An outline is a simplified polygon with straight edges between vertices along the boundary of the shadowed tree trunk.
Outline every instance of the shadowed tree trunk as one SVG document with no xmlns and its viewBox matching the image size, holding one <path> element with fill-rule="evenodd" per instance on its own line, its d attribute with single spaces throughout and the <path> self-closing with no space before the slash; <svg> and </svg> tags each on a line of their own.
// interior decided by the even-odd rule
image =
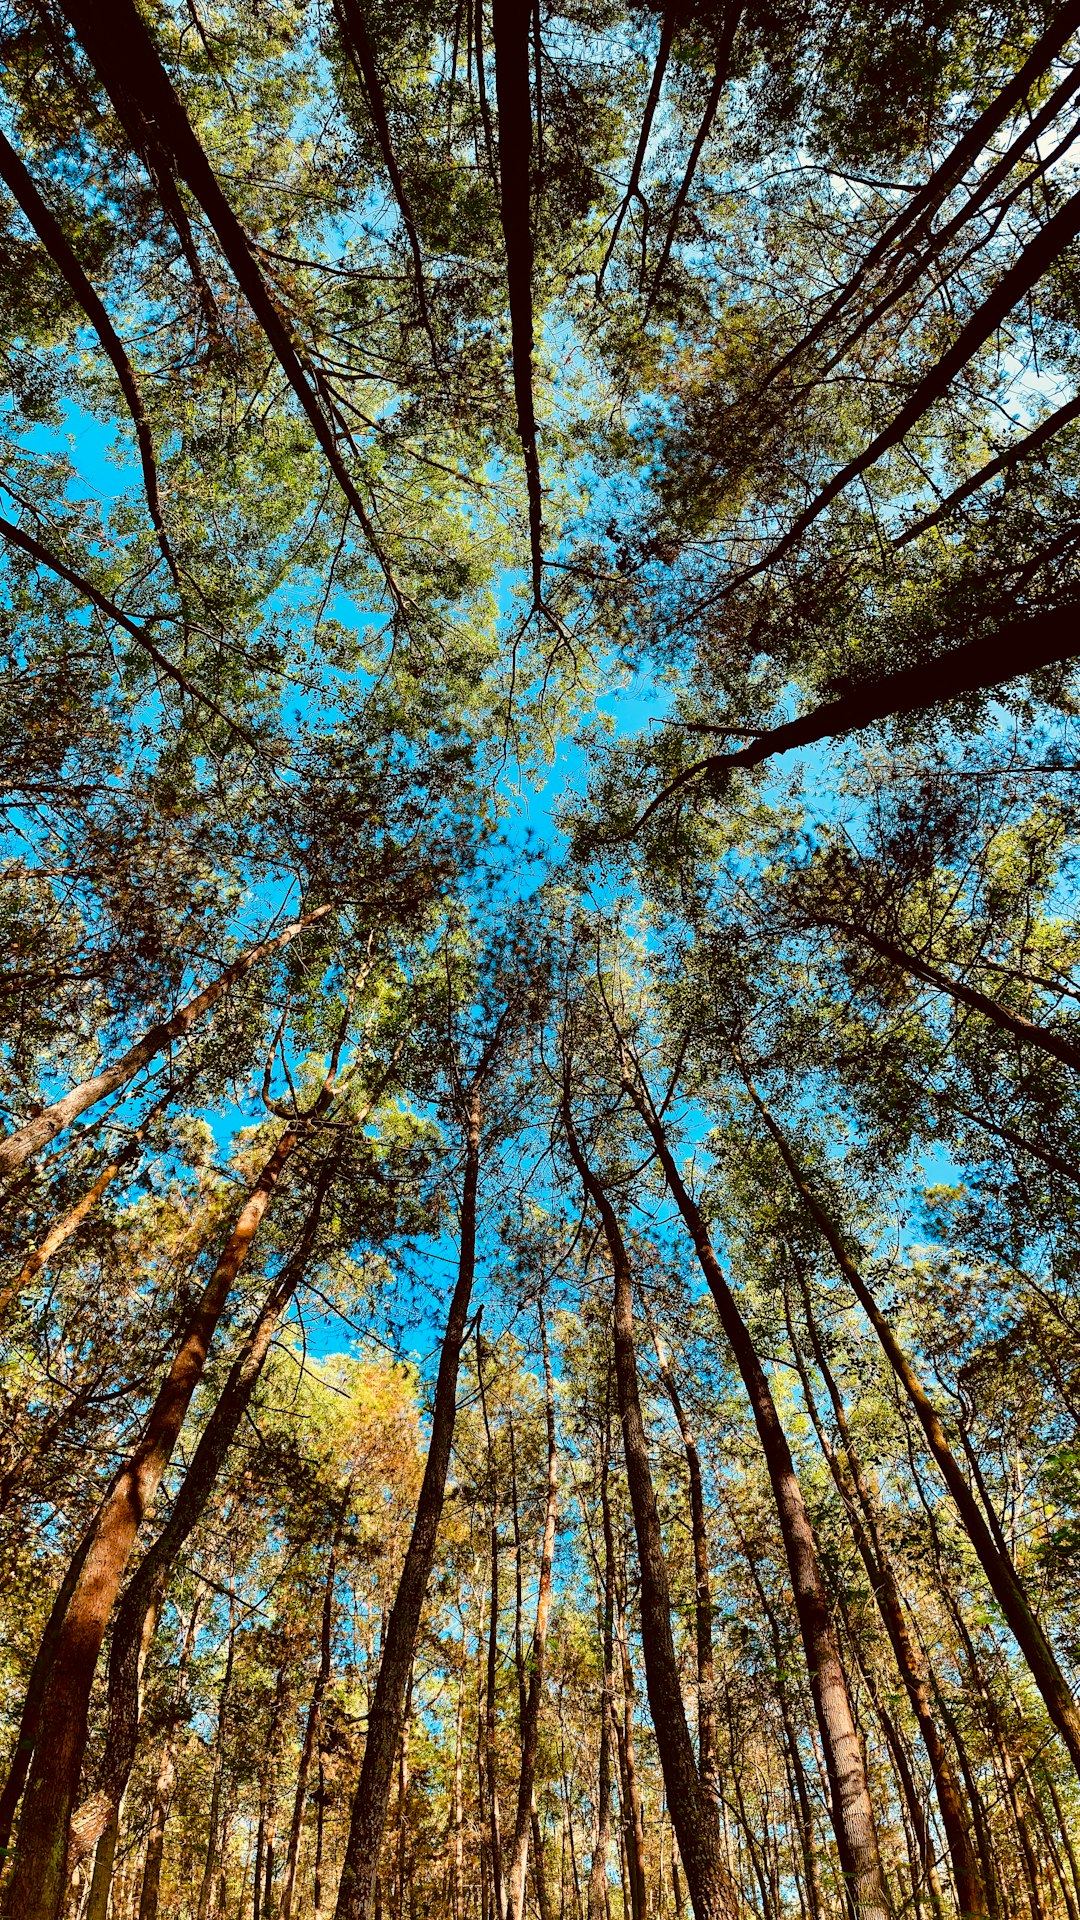
<svg viewBox="0 0 1080 1920">
<path fill-rule="evenodd" d="M 340 1506 L 329 1553 L 321 1619 L 319 1664 L 308 1712 L 297 1774 L 295 1794 L 286 1861 L 279 1903 L 279 1920 L 291 1920 L 292 1906 L 308 1781 L 318 1733 L 323 1699 L 331 1672 L 332 1638 L 337 1557 L 347 1517 L 353 1482 L 351 1475 Z"/>
<path fill-rule="evenodd" d="M 535 1622 L 530 1660 L 528 1688 L 520 1730 L 521 1758 L 516 1819 L 508 1881 L 507 1920 L 523 1920 L 529 1838 L 533 1822 L 534 1788 L 541 1700 L 543 1687 L 558 1498 L 558 1465 L 553 1384 L 543 1304 L 539 1302 L 538 1309 L 545 1384 L 545 1414 L 547 1437 L 547 1493 Z"/>
</svg>

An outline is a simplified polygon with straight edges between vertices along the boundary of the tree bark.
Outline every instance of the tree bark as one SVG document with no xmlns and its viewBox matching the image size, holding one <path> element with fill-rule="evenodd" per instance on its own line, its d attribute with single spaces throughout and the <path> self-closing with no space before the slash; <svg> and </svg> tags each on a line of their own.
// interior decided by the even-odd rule
<svg viewBox="0 0 1080 1920">
<path fill-rule="evenodd" d="M 165 1022 L 152 1028 L 115 1063 L 72 1089 L 0 1143 L 0 1176 L 11 1172 L 52 1141 L 74 1120 L 109 1094 L 128 1084 L 147 1063 L 188 1032 L 194 1023 L 262 958 L 288 945 L 300 932 L 333 910 L 330 904 L 314 910 L 279 933 L 258 943 L 232 962 L 214 981 Z"/>
<path fill-rule="evenodd" d="M 64 1900 L 70 1818 L 86 1744 L 89 1701 L 102 1641 L 136 1537 L 160 1485 L 193 1395 L 202 1376 L 210 1344 L 227 1301 L 285 1165 L 301 1134 L 288 1128 L 271 1153 L 240 1212 L 211 1277 L 186 1326 L 171 1365 L 148 1416 L 136 1448 L 118 1472 L 87 1533 L 80 1570 L 57 1632 L 38 1722 L 41 1730 L 30 1765 L 12 1875 L 4 1901 L 4 1920 L 57 1920 Z"/>
<path fill-rule="evenodd" d="M 688 1229 L 749 1400 L 772 1488 L 784 1544 L 831 1791 L 833 1824 L 844 1882 L 852 1913 L 860 1920 L 886 1920 L 887 1902 L 882 1878 L 873 1810 L 861 1749 L 817 1555 L 816 1543 L 791 1455 L 768 1380 L 747 1327 L 719 1263 L 702 1216 L 680 1176 L 662 1126 L 649 1101 L 634 1080 L 627 1086 L 653 1141 L 667 1184 Z"/>
<path fill-rule="evenodd" d="M 587 1194 L 600 1216 L 612 1264 L 614 1287 L 614 1330 L 616 1377 L 630 1497 L 633 1510 L 641 1576 L 642 1635 L 649 1699 L 667 1795 L 675 1826 L 696 1920 L 734 1920 L 737 1909 L 722 1853 L 716 1809 L 700 1783 L 686 1718 L 671 1628 L 669 1584 L 639 1396 L 633 1326 L 632 1283 L 630 1263 L 616 1215 L 604 1187 L 586 1161 L 571 1119 L 568 1084 L 562 1097 L 562 1124 L 569 1152 Z"/>
<path fill-rule="evenodd" d="M 979 1920 L 987 1913 L 986 1898 L 970 1838 L 963 1796 L 934 1715 L 926 1671 L 921 1652 L 911 1632 L 883 1534 L 879 1509 L 868 1484 L 851 1434 L 839 1389 L 826 1359 L 814 1318 L 805 1277 L 799 1272 L 805 1318 L 817 1367 L 826 1385 L 852 1484 L 847 1486 L 841 1465 L 820 1423 L 815 1401 L 792 1330 L 792 1342 L 808 1411 L 837 1488 L 851 1518 L 853 1538 L 862 1559 L 929 1760 L 953 1872 L 958 1908 L 963 1920 Z M 857 1500 L 862 1518 L 853 1510 Z"/>
<path fill-rule="evenodd" d="M 412 1666 L 421 1613 L 434 1556 L 443 1502 L 456 1414 L 457 1377 L 475 1269 L 476 1203 L 480 1145 L 480 1100 L 478 1087 L 472 1088 L 465 1117 L 466 1153 L 458 1275 L 445 1330 L 438 1374 L 428 1455 L 410 1542 L 388 1626 L 369 1721 L 362 1768 L 354 1799 L 336 1910 L 336 1920 L 368 1920 L 403 1713 L 405 1692 Z"/>
<path fill-rule="evenodd" d="M 165 1527 L 145 1554 L 118 1607 L 110 1653 L 107 1728 L 97 1787 L 73 1815 L 68 1858 L 69 1875 L 93 1844 L 124 1793 L 135 1757 L 140 1714 L 138 1672 L 145 1653 L 148 1622 L 151 1634 L 172 1569 L 206 1507 L 256 1387 L 280 1318 L 306 1269 L 314 1245 L 326 1195 L 333 1178 L 333 1162 L 329 1159 L 321 1170 L 298 1247 L 278 1277 L 239 1350 L 195 1450 Z"/>
<path fill-rule="evenodd" d="M 601 1697 L 597 1797 L 597 1830 L 588 1883 L 588 1920 L 608 1920 L 609 1902 L 607 1870 L 611 1831 L 612 1772 L 611 1749 L 614 1718 L 614 1547 L 609 1493 L 610 1435 L 607 1399 L 610 1389 L 610 1375 L 605 1397 L 604 1429 L 601 1446 L 600 1492 L 604 1546 L 603 1579 L 600 1613 L 603 1680 Z"/>
<path fill-rule="evenodd" d="M 940 1417 L 846 1247 L 840 1233 L 806 1181 L 786 1139 L 749 1081 L 750 1094 L 814 1223 L 834 1254 L 837 1264 L 878 1337 L 883 1350 L 911 1404 L 992 1591 L 1038 1687 L 1051 1720 L 1064 1741 L 1079 1776 L 1080 1772 L 1080 1712 L 1051 1646 L 1033 1610 L 1010 1556 L 999 1547 L 950 1447 Z"/>
</svg>

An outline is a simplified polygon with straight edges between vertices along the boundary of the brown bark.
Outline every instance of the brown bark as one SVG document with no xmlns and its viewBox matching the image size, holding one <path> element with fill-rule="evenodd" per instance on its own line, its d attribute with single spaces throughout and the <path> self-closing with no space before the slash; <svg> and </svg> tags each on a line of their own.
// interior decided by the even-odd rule
<svg viewBox="0 0 1080 1920">
<path fill-rule="evenodd" d="M 138 1676 L 171 1572 L 182 1549 L 203 1514 L 256 1388 L 280 1318 L 307 1268 L 334 1168 L 328 1159 L 320 1174 L 298 1247 L 278 1277 L 239 1350 L 195 1450 L 165 1527 L 145 1554 L 118 1607 L 110 1653 L 107 1732 L 97 1787 L 73 1815 L 67 1869 L 69 1875 L 93 1844 L 124 1793 L 135 1757 L 140 1714 Z"/>
<path fill-rule="evenodd" d="M 301 1135 L 287 1129 L 270 1155 L 241 1210 L 206 1288 L 190 1317 L 133 1453 L 119 1470 L 87 1533 L 80 1571 L 57 1633 L 40 1713 L 40 1733 L 31 1758 L 12 1874 L 4 1902 L 4 1920 L 58 1920 L 65 1892 L 69 1825 L 86 1743 L 88 1706 L 101 1645 L 135 1540 L 168 1465 L 193 1394 L 201 1378 L 214 1332 L 284 1167 Z"/>
<path fill-rule="evenodd" d="M 817 1555 L 816 1543 L 791 1455 L 768 1380 L 747 1327 L 718 1260 L 702 1216 L 680 1176 L 660 1121 L 636 1079 L 626 1084 L 653 1141 L 667 1184 L 688 1229 L 749 1400 L 772 1488 L 784 1544 L 831 1791 L 833 1823 L 844 1881 L 852 1912 L 862 1920 L 885 1920 L 887 1910 L 873 1811 L 861 1749 Z"/>
<path fill-rule="evenodd" d="M 439 1366 L 428 1455 L 412 1533 L 388 1626 L 370 1714 L 361 1774 L 352 1805 L 350 1828 L 336 1906 L 337 1920 L 367 1920 L 388 1804 L 394 1761 L 401 1730 L 405 1693 L 412 1666 L 421 1612 L 433 1562 L 455 1424 L 457 1380 L 475 1268 L 476 1202 L 480 1146 L 480 1099 L 478 1086 L 473 1087 L 465 1117 L 466 1155 L 462 1207 L 458 1276 L 448 1315 Z"/>
<path fill-rule="evenodd" d="M 614 1285 L 614 1330 L 616 1375 L 627 1472 L 640 1564 L 642 1635 L 649 1700 L 668 1802 L 675 1826 L 696 1920 L 734 1920 L 736 1901 L 723 1857 L 716 1809 L 700 1783 L 683 1703 L 680 1676 L 672 1637 L 670 1589 L 639 1396 L 634 1338 L 631 1267 L 618 1221 L 606 1191 L 586 1160 L 572 1122 L 566 1081 L 560 1114 L 569 1152 L 587 1194 L 600 1216 L 611 1260 Z"/>
<path fill-rule="evenodd" d="M 210 1809 L 207 1821 L 207 1848 L 196 1913 L 196 1920 L 208 1920 L 215 1873 L 218 1865 L 221 1824 L 221 1801 L 225 1770 L 225 1731 L 232 1677 L 235 1643 L 235 1621 L 233 1604 L 230 1598 L 230 1623 L 225 1670 L 218 1701 L 213 1780 Z M 110 1824 L 114 1824 L 118 1815 L 114 1813 Z"/>
<path fill-rule="evenodd" d="M 667 800 L 689 786 L 707 789 L 732 771 L 752 768 L 775 756 L 829 738 L 838 738 L 896 716 L 924 711 L 968 692 L 988 690 L 1054 663 L 1074 658 L 1080 651 L 1077 604 L 1072 602 L 1060 608 L 1040 611 L 1003 623 L 995 632 L 952 648 L 931 660 L 868 680 L 792 721 L 759 733 L 744 747 L 707 756 L 686 769 L 653 797 L 624 838 L 636 834 Z M 707 730 L 721 734 L 730 730 L 718 725 Z"/>
<path fill-rule="evenodd" d="M 533 1817 L 535 1773 L 551 1592 L 558 1496 L 558 1462 L 553 1385 L 543 1304 L 539 1302 L 538 1309 L 545 1384 L 545 1411 L 548 1467 L 544 1525 L 535 1620 L 531 1652 L 528 1687 L 520 1731 L 521 1759 L 515 1829 L 508 1877 L 507 1920 L 523 1920 L 529 1840 Z"/>
<path fill-rule="evenodd" d="M 1062 1035 L 1011 1011 L 992 997 L 944 972 L 931 962 L 911 952 L 860 923 L 836 920 L 827 923 L 837 931 L 851 935 L 902 970 L 943 992 L 953 999 L 983 1015 L 999 1028 L 1025 1043 L 1036 1046 L 1080 1072 L 1080 1049 Z"/>
<path fill-rule="evenodd" d="M 1003 1615 L 1031 1671 L 1051 1719 L 1064 1741 L 1076 1770 L 1080 1775 L 1080 1713 L 1055 1654 L 1034 1612 L 1010 1556 L 996 1542 L 985 1517 L 948 1442 L 942 1422 L 911 1363 L 873 1297 L 838 1230 L 805 1179 L 785 1137 L 748 1079 L 748 1090 L 815 1225 L 831 1249 L 842 1274 L 858 1300 L 916 1414 L 929 1447 Z"/>
<path fill-rule="evenodd" d="M 11 1172 L 56 1138 L 72 1121 L 108 1095 L 130 1082 L 142 1067 L 177 1040 L 182 1039 L 199 1018 L 221 999 L 231 985 L 246 975 L 260 959 L 288 945 L 300 932 L 333 910 L 329 904 L 312 911 L 277 934 L 258 943 L 235 960 L 213 982 L 164 1022 L 152 1028 L 116 1062 L 72 1089 L 0 1143 L 0 1175 Z"/>
<path fill-rule="evenodd" d="M 519 0 L 492 0 L 492 35 L 494 44 L 498 131 L 500 212 L 505 251 L 514 389 L 518 430 L 523 453 L 528 497 L 533 604 L 540 604 L 542 589 L 542 501 L 533 387 L 534 326 L 533 309 L 533 246 L 531 201 L 533 116 L 529 66 L 529 11 Z"/>
<path fill-rule="evenodd" d="M 262 273 L 248 237 L 229 204 L 159 56 L 152 35 L 133 0 L 66 0 L 64 11 L 133 143 L 153 174 L 162 163 L 166 172 L 183 177 L 211 226 L 234 277 L 285 374 L 342 491 L 377 556 L 381 557 L 364 502 L 347 468 L 332 427 L 323 410 L 287 320 L 283 316 Z"/>
<path fill-rule="evenodd" d="M 104 305 L 81 266 L 57 218 L 48 207 L 18 154 L 0 133 L 0 174 L 89 320 L 116 375 L 134 426 L 148 507 L 161 550 L 176 583 L 180 584 L 179 572 L 164 527 L 152 433 L 133 368 Z"/>
</svg>

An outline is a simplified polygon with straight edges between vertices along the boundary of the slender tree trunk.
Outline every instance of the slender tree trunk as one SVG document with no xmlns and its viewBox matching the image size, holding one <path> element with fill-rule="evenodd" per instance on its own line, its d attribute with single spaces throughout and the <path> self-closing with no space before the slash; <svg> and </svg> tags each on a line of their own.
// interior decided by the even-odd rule
<svg viewBox="0 0 1080 1920">
<path fill-rule="evenodd" d="M 285 947 L 303 930 L 333 910 L 329 905 L 318 908 L 285 928 L 281 933 L 258 943 L 233 962 L 215 980 L 165 1022 L 150 1029 L 117 1062 L 73 1088 L 0 1143 L 0 1176 L 14 1170 L 43 1148 L 81 1114 L 129 1082 L 151 1060 L 184 1035 L 227 991 L 264 957 Z"/>
<path fill-rule="evenodd" d="M 5 1920 L 58 1920 L 65 1893 L 69 1825 L 87 1738 L 87 1712 L 101 1644 L 139 1528 L 152 1504 L 203 1370 L 213 1334 L 283 1169 L 300 1135 L 291 1129 L 283 1133 L 242 1208 L 212 1276 L 186 1326 L 170 1369 L 160 1388 L 136 1448 L 119 1472 L 88 1530 L 81 1567 L 57 1633 L 40 1711 L 40 1732 L 30 1764 L 13 1870 L 4 1902 Z"/>
<path fill-rule="evenodd" d="M 140 1897 L 138 1920 L 157 1920 L 166 1826 L 175 1784 L 175 1754 L 180 1723 L 184 1685 L 194 1644 L 202 1598 L 200 1591 L 191 1614 L 181 1650 L 169 1721 L 163 1743 L 152 1808 Z"/>
<path fill-rule="evenodd" d="M 558 1499 L 558 1457 L 555 1421 L 554 1394 L 543 1302 L 538 1307 L 545 1385 L 545 1413 L 547 1437 L 547 1488 L 535 1624 L 531 1650 L 528 1689 L 520 1731 L 521 1757 L 516 1820 L 509 1874 L 507 1910 L 508 1920 L 523 1920 L 529 1838 L 532 1825 L 540 1709 L 544 1675 Z"/>
<path fill-rule="evenodd" d="M 608 1920 L 609 1904 L 607 1869 L 610 1844 L 612 1783 L 611 1748 L 614 1711 L 614 1550 L 609 1488 L 610 1454 L 610 1432 L 606 1399 L 601 1454 L 600 1489 L 604 1546 L 603 1589 L 601 1604 L 601 1633 L 603 1672 L 600 1717 L 597 1800 L 597 1830 L 588 1883 L 588 1920 Z"/>
<path fill-rule="evenodd" d="M 1080 1776 L 1080 1712 L 1056 1657 L 1030 1603 L 1010 1556 L 999 1547 L 947 1439 L 940 1417 L 832 1221 L 806 1181 L 782 1132 L 752 1087 L 751 1094 L 811 1218 L 830 1247 L 842 1273 L 857 1298 L 917 1416 L 929 1448 L 950 1493 L 987 1580 L 1038 1687 L 1051 1720 L 1064 1740 L 1074 1766 Z"/>
<path fill-rule="evenodd" d="M 689 1232 L 749 1400 L 770 1479 L 787 1558 L 831 1792 L 834 1830 L 850 1907 L 857 1920 L 886 1920 L 887 1906 L 878 1851 L 873 1809 L 861 1750 L 820 1569 L 814 1535 L 770 1385 L 745 1322 L 721 1268 L 701 1214 L 681 1178 L 661 1124 L 646 1096 L 631 1082 L 632 1097 L 650 1133 L 668 1185 Z"/>
<path fill-rule="evenodd" d="M 480 1089 L 474 1085 L 465 1117 L 466 1153 L 458 1276 L 449 1312 L 439 1366 L 428 1456 L 411 1537 L 387 1630 L 369 1720 L 361 1774 L 354 1798 L 336 1909 L 336 1920 L 367 1920 L 384 1827 L 408 1681 L 441 1518 L 455 1420 L 458 1367 L 466 1329 L 475 1265 L 476 1201 L 480 1144 Z"/>
<path fill-rule="evenodd" d="M 214 1769 L 210 1811 L 208 1819 L 207 1846 L 204 1869 L 199 1892 L 196 1920 L 208 1920 L 215 1871 L 217 1867 L 221 1800 L 225 1769 L 225 1754 L 224 1737 L 229 1694 L 231 1685 L 235 1643 L 235 1621 L 233 1604 L 230 1599 L 230 1623 L 226 1663 L 218 1705 Z"/>
<path fill-rule="evenodd" d="M 852 1531 L 929 1759 L 951 1863 L 960 1915 L 975 1920 L 986 1913 L 986 1897 L 969 1833 L 964 1799 L 934 1715 L 924 1660 L 910 1629 L 883 1534 L 878 1507 L 865 1476 L 847 1421 L 843 1401 L 824 1353 L 804 1276 L 799 1272 L 804 1311 L 816 1364 L 828 1391 L 852 1484 L 847 1486 L 841 1464 L 822 1427 L 794 1332 L 788 1323 L 806 1405 L 830 1470 L 852 1521 Z"/>
<path fill-rule="evenodd" d="M 615 1364 L 628 1482 L 636 1532 L 641 1579 L 642 1636 L 650 1705 L 669 1805 L 672 1811 L 696 1920 L 732 1920 L 737 1907 L 722 1854 L 716 1809 L 699 1780 L 682 1697 L 681 1684 L 672 1635 L 669 1584 L 639 1396 L 634 1339 L 631 1268 L 619 1225 L 606 1191 L 586 1162 L 571 1119 L 568 1084 L 562 1102 L 562 1121 L 569 1152 L 588 1195 L 600 1216 L 613 1268 Z"/>
<path fill-rule="evenodd" d="M 455 1740 L 452 1817 L 453 1823 L 452 1886 L 452 1920 L 464 1920 L 465 1897 L 464 1870 L 463 1752 L 465 1681 L 465 1669 L 463 1664 L 460 1674 L 455 1722 Z"/>
<path fill-rule="evenodd" d="M 279 1902 L 279 1920 L 291 1920 L 292 1906 L 309 1776 L 317 1739 L 323 1699 L 331 1671 L 335 1581 L 337 1572 L 337 1557 L 351 1499 L 353 1481 L 351 1474 L 339 1510 L 329 1553 L 320 1627 L 320 1659 L 307 1717 L 297 1774 L 294 1802 L 285 1867 Z"/>
<path fill-rule="evenodd" d="M 85 1920 L 106 1920 L 109 1898 L 113 1882 L 113 1871 L 119 1834 L 119 1813 L 117 1809 L 112 1815 L 97 1845 L 90 1894 Z"/>
<path fill-rule="evenodd" d="M 720 1798 L 716 1744 L 716 1713 L 712 1621 L 711 1581 L 703 1483 L 699 1451 L 669 1363 L 656 1328 L 651 1326 L 660 1377 L 672 1406 L 683 1444 L 688 1468 L 692 1540 L 695 1570 L 695 1635 L 698 1676 L 698 1713 L 699 1773 L 707 1792 L 719 1808 Z"/>
<path fill-rule="evenodd" d="M 135 1131 L 116 1155 L 102 1170 L 89 1189 L 69 1211 L 51 1227 L 40 1244 L 26 1259 L 19 1273 L 12 1282 L 0 1288 L 0 1316 L 4 1313 L 10 1301 L 19 1296 L 35 1276 L 42 1271 L 57 1250 L 71 1237 L 100 1200 L 119 1173 L 135 1159 L 141 1144 L 154 1120 L 174 1098 L 170 1088 L 153 1106 Z"/>
</svg>

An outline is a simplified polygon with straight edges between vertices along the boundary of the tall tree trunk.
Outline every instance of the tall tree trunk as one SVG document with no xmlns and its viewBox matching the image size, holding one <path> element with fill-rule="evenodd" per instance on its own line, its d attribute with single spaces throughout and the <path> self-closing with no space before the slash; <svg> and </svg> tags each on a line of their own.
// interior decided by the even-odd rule
<svg viewBox="0 0 1080 1920">
<path fill-rule="evenodd" d="M 719 1808 L 720 1798 L 716 1744 L 716 1713 L 712 1621 L 711 1581 L 703 1483 L 699 1450 L 657 1329 L 650 1321 L 660 1377 L 673 1409 L 683 1444 L 688 1469 L 692 1541 L 695 1571 L 695 1637 L 698 1677 L 698 1766 L 703 1785 Z"/>
<path fill-rule="evenodd" d="M 480 1088 L 474 1084 L 465 1115 L 466 1150 L 458 1276 L 450 1308 L 440 1358 L 428 1455 L 410 1542 L 387 1630 L 369 1720 L 361 1774 L 352 1805 L 350 1827 L 337 1899 L 336 1920 L 368 1920 L 403 1714 L 404 1700 L 441 1517 L 456 1414 L 457 1377 L 475 1269 L 476 1202 L 480 1144 Z"/>
<path fill-rule="evenodd" d="M 794 1331 L 789 1327 L 806 1405 L 836 1486 L 851 1518 L 853 1537 L 862 1560 L 929 1760 L 953 1872 L 958 1908 L 963 1920 L 976 1920 L 986 1913 L 986 1897 L 970 1836 L 963 1796 L 934 1715 L 925 1664 L 910 1627 L 886 1545 L 879 1512 L 853 1441 L 841 1396 L 820 1340 L 805 1276 L 799 1271 L 806 1323 L 816 1363 L 828 1393 L 851 1480 L 848 1486 L 838 1457 L 822 1427 Z"/>
<path fill-rule="evenodd" d="M 212 1275 L 185 1328 L 169 1371 L 157 1394 L 135 1450 L 119 1470 L 80 1547 L 81 1566 L 53 1644 L 50 1669 L 41 1704 L 40 1731 L 31 1759 L 12 1873 L 4 1901 L 5 1920 L 58 1920 L 64 1899 L 69 1826 L 86 1743 L 88 1707 L 101 1644 L 139 1528 L 151 1506 L 170 1459 L 193 1394 L 201 1378 L 214 1332 L 284 1167 L 301 1135 L 288 1128 L 270 1155 L 241 1210 Z"/>
<path fill-rule="evenodd" d="M 630 1262 L 615 1213 L 606 1191 L 585 1160 L 571 1117 L 568 1084 L 564 1083 L 561 1120 L 569 1151 L 587 1194 L 600 1216 L 612 1264 L 614 1287 L 613 1309 L 616 1376 L 630 1498 L 633 1511 L 641 1577 L 642 1636 L 650 1706 L 669 1806 L 674 1820 L 696 1920 L 734 1920 L 736 1902 L 723 1857 L 716 1809 L 700 1783 L 684 1708 L 679 1671 L 672 1636 L 669 1583 L 638 1390 Z"/>
<path fill-rule="evenodd" d="M 175 1784 L 175 1759 L 185 1681 L 195 1639 L 202 1598 L 200 1591 L 192 1610 L 182 1646 L 168 1724 L 164 1737 L 152 1806 L 137 1920 L 157 1920 L 166 1826 Z"/>
<path fill-rule="evenodd" d="M 113 1884 L 113 1872 L 119 1833 L 119 1813 L 117 1809 L 112 1815 L 97 1845 L 90 1894 L 85 1920 L 106 1920 L 110 1894 Z"/>
<path fill-rule="evenodd" d="M 235 1626 L 234 1605 L 230 1598 L 230 1621 L 226 1664 L 218 1704 L 213 1781 L 210 1808 L 207 1824 L 207 1849 L 195 1920 L 208 1920 L 215 1873 L 219 1856 L 220 1811 L 226 1760 L 224 1738 L 235 1647 Z"/>
<path fill-rule="evenodd" d="M 331 1671 L 334 1593 L 337 1570 L 337 1557 L 351 1499 L 353 1481 L 351 1474 L 341 1503 L 329 1552 L 320 1627 L 320 1659 L 307 1717 L 299 1762 L 287 1854 L 279 1904 L 279 1920 L 291 1920 L 292 1906 L 308 1781 L 318 1733 L 323 1699 Z"/>
<path fill-rule="evenodd" d="M 128 1084 L 146 1064 L 189 1031 L 199 1018 L 221 999 L 231 985 L 243 978 L 260 959 L 287 946 L 301 931 L 334 910 L 326 904 L 286 927 L 280 934 L 261 941 L 237 958 L 208 986 L 163 1023 L 152 1028 L 114 1064 L 76 1086 L 0 1143 L 0 1176 L 14 1170 L 47 1145 L 77 1117 L 111 1093 Z"/>
<path fill-rule="evenodd" d="M 533 1817 L 535 1773 L 550 1603 L 558 1498 L 558 1463 L 553 1386 L 543 1302 L 538 1307 L 545 1386 L 545 1414 L 547 1438 L 547 1492 L 535 1622 L 531 1650 L 528 1689 L 520 1731 L 521 1757 L 516 1819 L 508 1881 L 507 1920 L 523 1920 L 529 1840 Z"/>
<path fill-rule="evenodd" d="M 856 1296 L 917 1416 L 929 1448 L 948 1489 L 992 1591 L 1038 1687 L 1051 1720 L 1062 1737 L 1079 1776 L 1080 1772 L 1080 1712 L 1056 1657 L 1028 1599 L 1010 1556 L 998 1545 L 947 1439 L 940 1417 L 828 1214 L 806 1181 L 784 1135 L 748 1081 L 753 1098 L 812 1220 L 832 1251 L 842 1274 Z"/>
<path fill-rule="evenodd" d="M 607 1870 L 611 1831 L 612 1772 L 611 1751 L 614 1714 L 614 1549 L 609 1488 L 610 1456 L 610 1433 L 607 1395 L 610 1390 L 610 1375 L 605 1395 L 604 1427 L 601 1446 L 600 1492 L 604 1546 L 603 1583 L 600 1612 L 603 1676 L 600 1716 L 597 1799 L 597 1829 L 588 1882 L 588 1920 L 608 1920 L 609 1906 Z"/>
<path fill-rule="evenodd" d="M 681 1178 L 662 1125 L 641 1085 L 634 1079 L 628 1088 L 651 1136 L 669 1188 L 689 1232 L 749 1400 L 772 1488 L 784 1544 L 831 1791 L 833 1825 L 850 1908 L 858 1920 L 886 1920 L 887 1904 L 882 1877 L 872 1805 L 862 1753 L 820 1569 L 814 1535 L 770 1385 L 745 1322 L 721 1268 L 700 1211 Z"/>
<path fill-rule="evenodd" d="M 139 1721 L 138 1663 L 146 1654 L 147 1622 L 155 1620 L 176 1559 L 203 1514 L 256 1387 L 279 1321 L 310 1261 L 334 1167 L 329 1159 L 321 1170 L 297 1249 L 277 1278 L 239 1350 L 195 1450 L 165 1527 L 145 1554 L 118 1607 L 110 1654 L 107 1732 L 97 1783 L 94 1792 L 77 1809 L 72 1820 L 68 1860 L 69 1874 L 93 1844 L 124 1792 L 135 1758 Z"/>
</svg>

